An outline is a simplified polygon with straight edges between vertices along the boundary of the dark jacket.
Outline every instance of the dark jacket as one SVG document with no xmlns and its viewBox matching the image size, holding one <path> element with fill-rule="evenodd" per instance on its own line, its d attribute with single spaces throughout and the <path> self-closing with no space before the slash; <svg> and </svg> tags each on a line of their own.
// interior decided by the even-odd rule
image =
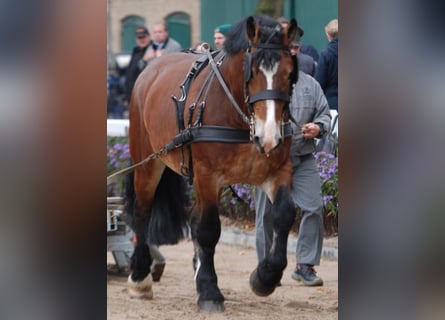
<svg viewBox="0 0 445 320">
<path fill-rule="evenodd" d="M 330 109 L 334 109 L 338 111 L 338 38 L 336 37 L 328 44 L 327 48 L 320 53 L 320 57 L 318 63 L 315 75 L 315 79 L 319 82 L 328 101 Z"/>
<path fill-rule="evenodd" d="M 136 47 L 133 49 L 130 61 L 126 71 L 125 80 L 126 98 L 129 102 L 133 87 L 137 78 L 145 66 L 145 64 L 141 61 L 145 53 L 148 46 L 142 48 L 140 47 Z"/>
<path fill-rule="evenodd" d="M 319 59 L 319 54 L 315 47 L 310 44 L 309 44 L 302 42 L 300 48 L 300 53 L 302 53 L 311 56 L 314 60 L 316 63 Z"/>
</svg>

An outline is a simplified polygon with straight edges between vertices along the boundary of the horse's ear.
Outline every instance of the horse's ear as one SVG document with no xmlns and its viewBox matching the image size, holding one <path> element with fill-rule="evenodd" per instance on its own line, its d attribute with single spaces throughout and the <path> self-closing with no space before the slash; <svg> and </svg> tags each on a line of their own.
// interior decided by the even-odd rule
<svg viewBox="0 0 445 320">
<path fill-rule="evenodd" d="M 256 36 L 256 25 L 255 20 L 253 16 L 249 16 L 247 19 L 246 24 L 247 36 L 251 43 L 252 43 L 256 42 L 254 41 Z"/>
<path fill-rule="evenodd" d="M 292 42 L 297 36 L 298 29 L 298 25 L 296 19 L 294 18 L 292 18 L 289 24 L 287 32 L 287 37 L 288 43 L 292 43 Z M 299 38 L 299 35 L 298 36 Z"/>
</svg>

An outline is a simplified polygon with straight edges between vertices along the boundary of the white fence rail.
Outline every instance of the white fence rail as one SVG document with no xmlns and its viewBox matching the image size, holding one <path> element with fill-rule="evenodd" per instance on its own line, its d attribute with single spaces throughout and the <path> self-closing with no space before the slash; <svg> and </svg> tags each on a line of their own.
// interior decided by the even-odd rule
<svg viewBox="0 0 445 320">
<path fill-rule="evenodd" d="M 107 119 L 107 136 L 126 136 L 128 135 L 129 121 L 128 119 Z"/>
</svg>

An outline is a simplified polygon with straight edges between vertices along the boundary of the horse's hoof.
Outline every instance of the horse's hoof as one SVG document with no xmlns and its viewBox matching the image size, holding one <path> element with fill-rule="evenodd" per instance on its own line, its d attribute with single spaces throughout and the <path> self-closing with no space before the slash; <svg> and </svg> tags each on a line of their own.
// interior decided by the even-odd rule
<svg viewBox="0 0 445 320">
<path fill-rule="evenodd" d="M 217 312 L 221 313 L 225 311 L 224 301 L 219 301 L 207 300 L 205 301 L 198 301 L 198 305 L 200 310 L 203 311 L 217 313 Z"/>
<path fill-rule="evenodd" d="M 131 278 L 131 274 L 130 274 L 127 281 L 128 285 L 128 291 L 130 295 L 132 298 L 145 299 L 149 299 L 149 300 L 153 298 L 152 281 L 151 277 L 147 276 L 146 278 L 139 282 L 140 281 L 133 281 Z"/>
<path fill-rule="evenodd" d="M 267 287 L 263 285 L 258 276 L 258 269 L 256 268 L 252 273 L 249 280 L 251 289 L 256 295 L 261 296 L 267 296 L 271 294 L 272 294 L 275 289 L 275 287 Z"/>
</svg>

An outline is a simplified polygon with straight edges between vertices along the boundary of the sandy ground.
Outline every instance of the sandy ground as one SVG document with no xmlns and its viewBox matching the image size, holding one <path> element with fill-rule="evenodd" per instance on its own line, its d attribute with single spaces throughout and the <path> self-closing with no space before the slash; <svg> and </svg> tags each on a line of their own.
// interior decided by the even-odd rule
<svg viewBox="0 0 445 320">
<path fill-rule="evenodd" d="M 193 252 L 193 244 L 188 240 L 174 246 L 162 246 L 161 250 L 167 259 L 167 264 L 161 281 L 153 284 L 154 300 L 146 300 L 130 299 L 126 287 L 126 277 L 108 274 L 107 283 L 107 320 L 140 319 L 179 319 L 184 320 L 191 319 L 195 320 L 206 319 L 218 320 L 227 319 L 269 319 L 291 320 L 298 319 L 325 320 L 338 319 L 338 261 L 322 260 L 321 265 L 316 268 L 318 275 L 324 279 L 324 287 L 304 287 L 291 278 L 295 260 L 294 254 L 288 254 L 288 266 L 285 270 L 282 280 L 282 286 L 277 288 L 273 294 L 267 297 L 258 297 L 251 290 L 249 286 L 249 277 L 251 272 L 257 265 L 255 249 L 230 246 L 219 243 L 216 248 L 215 263 L 219 286 L 226 299 L 225 304 L 226 309 L 224 313 L 214 314 L 199 311 L 197 307 L 197 295 L 193 278 L 192 258 Z M 107 263 L 115 263 L 112 254 L 108 251 L 107 258 Z"/>
</svg>

